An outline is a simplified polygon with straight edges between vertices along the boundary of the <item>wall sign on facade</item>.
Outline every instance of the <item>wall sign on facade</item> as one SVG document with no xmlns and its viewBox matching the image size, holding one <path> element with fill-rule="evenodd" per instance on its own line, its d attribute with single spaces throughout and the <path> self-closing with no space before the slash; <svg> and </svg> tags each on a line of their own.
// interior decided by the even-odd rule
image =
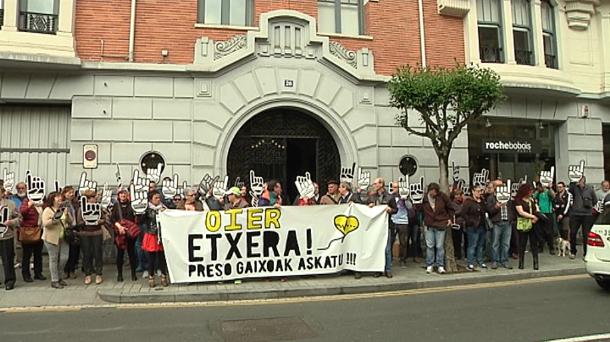
<svg viewBox="0 0 610 342">
<path fill-rule="evenodd" d="M 96 144 L 87 144 L 83 145 L 83 168 L 86 169 L 96 169 L 98 165 L 98 145 Z"/>
<path fill-rule="evenodd" d="M 485 153 L 540 153 L 541 151 L 540 145 L 535 142 L 530 141 L 522 139 L 512 139 L 494 139 L 484 140 L 482 146 L 482 152 Z"/>
</svg>

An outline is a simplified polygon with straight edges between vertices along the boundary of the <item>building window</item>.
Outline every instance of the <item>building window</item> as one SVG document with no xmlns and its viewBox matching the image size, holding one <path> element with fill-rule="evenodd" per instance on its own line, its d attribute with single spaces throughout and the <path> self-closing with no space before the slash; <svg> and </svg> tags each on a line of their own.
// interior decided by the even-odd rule
<svg viewBox="0 0 610 342">
<path fill-rule="evenodd" d="M 513 29 L 514 53 L 517 64 L 530 65 L 534 65 L 534 56 L 532 40 L 531 17 L 531 9 L 529 0 L 512 0 L 511 3 L 512 7 Z"/>
<path fill-rule="evenodd" d="M 482 62 L 493 63 L 504 63 L 504 54 L 502 44 L 502 28 L 501 1 L 497 0 L 477 0 L 477 7 L 478 31 L 480 58 Z"/>
<path fill-rule="evenodd" d="M 198 23 L 217 25 L 242 26 L 253 26 L 254 0 L 198 0 Z"/>
<path fill-rule="evenodd" d="M 320 32 L 329 33 L 336 33 L 350 35 L 364 35 L 364 0 L 318 0 L 318 23 Z"/>
<path fill-rule="evenodd" d="M 19 21 L 19 30 L 22 31 L 50 34 L 54 34 L 57 32 L 58 22 L 58 0 L 20 0 L 19 5 L 20 10 Z"/>
<path fill-rule="evenodd" d="M 558 68 L 557 54 L 556 35 L 555 24 L 554 9 L 549 0 L 543 0 L 541 4 L 542 23 L 543 39 L 543 44 L 545 59 L 545 65 L 549 68 Z"/>
</svg>

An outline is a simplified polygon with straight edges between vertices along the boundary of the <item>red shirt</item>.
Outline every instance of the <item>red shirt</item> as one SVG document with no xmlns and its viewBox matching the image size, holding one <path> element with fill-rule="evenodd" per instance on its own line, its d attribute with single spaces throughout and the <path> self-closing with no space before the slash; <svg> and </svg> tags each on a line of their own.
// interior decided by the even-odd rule
<svg viewBox="0 0 610 342">
<path fill-rule="evenodd" d="M 28 206 L 29 199 L 25 199 L 22 203 L 20 208 L 20 212 L 22 216 L 22 220 L 21 225 L 23 227 L 34 227 L 38 226 L 39 216 L 38 211 L 35 206 L 29 207 Z"/>
</svg>

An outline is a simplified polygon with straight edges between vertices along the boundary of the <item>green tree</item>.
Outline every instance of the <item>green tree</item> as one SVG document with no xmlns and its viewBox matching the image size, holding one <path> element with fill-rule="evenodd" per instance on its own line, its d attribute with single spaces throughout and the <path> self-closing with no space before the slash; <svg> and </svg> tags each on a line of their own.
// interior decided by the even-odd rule
<svg viewBox="0 0 610 342">
<path fill-rule="evenodd" d="M 406 129 L 408 133 L 427 138 L 430 140 L 438 158 L 440 174 L 439 184 L 444 191 L 448 192 L 449 188 L 448 179 L 448 159 L 455 140 L 466 126 L 493 108 L 504 98 L 499 75 L 489 69 L 472 66 L 458 65 L 453 68 L 426 68 L 406 66 L 400 69 L 391 79 L 388 86 L 391 97 L 391 105 L 401 110 L 396 119 L 399 125 Z M 458 268 L 454 256 L 452 234 L 448 231 L 444 242 L 446 259 L 445 265 L 448 272 L 457 272 Z M 409 119 L 409 115 L 417 115 L 421 124 L 416 127 L 411 127 Z"/>
<path fill-rule="evenodd" d="M 427 138 L 431 141 L 432 145 L 439 160 L 440 177 L 439 184 L 444 191 L 448 191 L 448 159 L 455 140 L 466 126 L 496 106 L 504 97 L 499 75 L 492 70 L 475 66 L 458 65 L 452 68 L 426 68 L 406 66 L 399 69 L 389 82 L 388 88 L 391 95 L 391 105 L 401 110 L 396 119 L 398 124 L 406 129 L 408 133 Z M 417 115 L 422 125 L 418 127 L 410 127 L 409 115 Z"/>
</svg>

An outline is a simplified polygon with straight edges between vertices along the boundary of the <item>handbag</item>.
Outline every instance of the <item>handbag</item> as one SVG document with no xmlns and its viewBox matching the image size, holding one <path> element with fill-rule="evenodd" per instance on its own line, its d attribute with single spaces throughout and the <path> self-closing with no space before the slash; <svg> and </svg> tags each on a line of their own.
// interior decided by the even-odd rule
<svg viewBox="0 0 610 342">
<path fill-rule="evenodd" d="M 37 242 L 41 241 L 42 231 L 41 227 L 40 226 L 37 226 L 33 227 L 22 227 L 19 229 L 19 233 L 18 238 L 21 243 L 26 245 L 31 244 L 37 243 Z"/>
<path fill-rule="evenodd" d="M 120 204 L 118 204 L 117 207 L 119 218 L 119 224 L 122 226 L 126 227 L 126 235 L 127 235 L 134 240 L 138 238 L 141 232 L 139 225 L 133 222 L 123 218 L 122 210 Z"/>
<path fill-rule="evenodd" d="M 517 219 L 517 226 L 516 228 L 518 231 L 527 232 L 531 230 L 533 226 L 532 219 L 519 216 Z M 532 204 L 530 201 L 529 206 L 529 212 L 531 215 L 532 211 Z"/>
</svg>

